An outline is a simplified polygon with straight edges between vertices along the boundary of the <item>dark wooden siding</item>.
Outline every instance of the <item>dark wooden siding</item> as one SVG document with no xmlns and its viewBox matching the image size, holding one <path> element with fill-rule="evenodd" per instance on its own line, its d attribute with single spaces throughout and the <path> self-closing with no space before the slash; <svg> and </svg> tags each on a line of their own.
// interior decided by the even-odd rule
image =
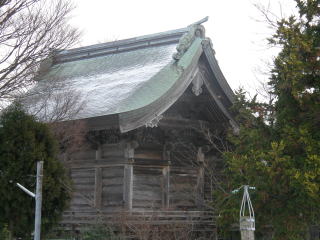
<svg viewBox="0 0 320 240">
<path fill-rule="evenodd" d="M 73 183 L 73 191 L 72 200 L 70 204 L 70 210 L 75 211 L 81 211 L 85 210 L 92 209 L 92 208 L 94 204 L 94 198 L 95 176 L 95 172 L 93 168 L 82 168 L 78 169 L 71 169 L 71 175 Z"/>
<path fill-rule="evenodd" d="M 121 166 L 117 167 L 107 167 L 102 169 L 102 206 L 103 210 L 110 211 L 121 211 L 122 208 L 124 203 L 123 200 L 123 184 L 124 168 Z"/>
<path fill-rule="evenodd" d="M 137 166 L 134 166 L 133 171 L 133 210 L 154 209 L 160 209 L 162 206 L 162 182 L 163 184 L 162 168 Z"/>
</svg>

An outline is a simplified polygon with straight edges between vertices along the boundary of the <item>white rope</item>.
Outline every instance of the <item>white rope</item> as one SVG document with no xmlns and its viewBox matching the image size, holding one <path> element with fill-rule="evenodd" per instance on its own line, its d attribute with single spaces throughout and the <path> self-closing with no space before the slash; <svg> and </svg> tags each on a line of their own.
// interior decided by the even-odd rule
<svg viewBox="0 0 320 240">
<path fill-rule="evenodd" d="M 250 217 L 245 220 L 251 222 L 250 227 L 250 228 L 244 230 L 255 230 L 255 216 L 251 200 L 248 191 L 249 187 L 248 185 L 244 185 L 243 188 L 244 188 L 244 192 L 241 204 L 240 213 L 240 220 L 246 217 Z M 248 212 L 249 216 L 245 214 Z"/>
</svg>

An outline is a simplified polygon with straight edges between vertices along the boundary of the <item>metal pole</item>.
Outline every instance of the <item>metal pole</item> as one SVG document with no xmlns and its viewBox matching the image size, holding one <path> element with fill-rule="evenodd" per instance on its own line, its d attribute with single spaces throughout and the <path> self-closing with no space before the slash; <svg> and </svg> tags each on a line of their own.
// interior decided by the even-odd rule
<svg viewBox="0 0 320 240">
<path fill-rule="evenodd" d="M 38 163 L 37 161 L 37 173 L 36 192 L 36 196 L 35 200 L 36 200 L 35 219 L 35 225 L 34 240 L 40 240 L 41 232 L 41 214 L 42 196 L 42 188 L 43 170 L 43 161 L 39 161 Z"/>
</svg>

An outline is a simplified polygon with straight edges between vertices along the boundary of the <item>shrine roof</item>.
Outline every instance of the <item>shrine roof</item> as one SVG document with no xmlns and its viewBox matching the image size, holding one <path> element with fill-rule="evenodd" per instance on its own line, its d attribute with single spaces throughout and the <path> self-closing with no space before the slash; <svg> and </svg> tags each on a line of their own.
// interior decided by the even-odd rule
<svg viewBox="0 0 320 240">
<path fill-rule="evenodd" d="M 77 101 L 69 100 L 75 104 L 81 104 L 81 109 L 77 111 L 67 120 L 84 119 L 104 116 L 117 115 L 118 121 L 124 132 L 134 127 L 126 127 L 126 122 L 140 114 L 139 122 L 148 121 L 165 111 L 187 87 L 190 83 L 191 76 L 197 62 L 203 52 L 203 44 L 209 40 L 204 37 L 204 27 L 197 23 L 185 28 L 149 35 L 73 49 L 60 51 L 44 61 L 40 68 L 36 86 L 30 92 L 29 96 L 23 100 L 29 111 L 37 115 L 41 115 L 56 111 L 55 107 L 62 104 L 64 95 L 74 95 Z M 221 84 L 230 100 L 233 96 L 232 91 L 224 79 Z M 46 99 L 46 106 L 44 110 L 40 99 Z M 150 108 L 159 109 L 150 115 Z M 156 107 L 157 102 L 168 106 Z M 56 100 L 61 101 L 58 105 Z M 181 88 L 178 92 L 176 88 Z"/>
</svg>

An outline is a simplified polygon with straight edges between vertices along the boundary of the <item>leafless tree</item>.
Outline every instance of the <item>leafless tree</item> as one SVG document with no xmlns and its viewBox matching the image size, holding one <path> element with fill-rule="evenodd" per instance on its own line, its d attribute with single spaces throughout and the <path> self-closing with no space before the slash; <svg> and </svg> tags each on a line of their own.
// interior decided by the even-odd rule
<svg viewBox="0 0 320 240">
<path fill-rule="evenodd" d="M 61 79 L 54 79 L 40 80 L 48 71 L 53 62 L 54 56 L 59 50 L 68 48 L 74 45 L 79 38 L 80 34 L 78 30 L 69 26 L 67 22 L 73 6 L 70 0 L 0 0 L 0 106 L 7 102 L 9 103 L 13 100 L 21 103 L 29 114 L 35 115 L 39 121 L 49 123 L 60 143 L 65 148 L 68 144 L 68 151 L 74 151 L 77 146 L 79 146 L 83 138 L 85 127 L 82 122 L 76 123 L 71 121 L 82 109 L 84 105 L 84 101 L 80 94 L 72 89 L 67 88 Z"/>
<path fill-rule="evenodd" d="M 67 0 L 0 0 L 0 94 L 0 101 L 9 101 L 13 99 L 16 94 L 24 91 L 34 84 L 36 74 L 41 74 L 40 64 L 44 59 L 48 59 L 57 49 L 65 49 L 75 44 L 79 36 L 79 32 L 67 24 L 67 22 L 70 12 L 73 8 L 72 4 Z"/>
<path fill-rule="evenodd" d="M 213 211 L 216 209 L 212 205 L 212 197 L 213 193 L 217 188 L 226 193 L 226 190 L 222 187 L 223 177 L 222 173 L 225 166 L 222 155 L 226 152 L 232 150 L 230 144 L 226 138 L 226 132 L 219 130 L 214 130 L 205 124 L 201 123 L 199 128 L 193 129 L 196 134 L 204 140 L 206 144 L 201 148 L 201 152 L 199 152 L 200 149 L 191 143 L 186 142 L 182 139 L 177 138 L 172 150 L 171 158 L 181 164 L 187 164 L 192 167 L 204 169 L 204 177 L 206 192 L 204 200 L 202 194 L 197 191 L 198 185 L 194 183 L 194 186 L 184 190 L 185 192 L 185 196 L 195 199 L 196 202 L 201 201 L 205 208 L 210 209 Z M 197 161 L 197 156 L 199 153 L 205 155 L 202 162 Z M 174 178 L 172 182 L 174 185 Z"/>
</svg>

